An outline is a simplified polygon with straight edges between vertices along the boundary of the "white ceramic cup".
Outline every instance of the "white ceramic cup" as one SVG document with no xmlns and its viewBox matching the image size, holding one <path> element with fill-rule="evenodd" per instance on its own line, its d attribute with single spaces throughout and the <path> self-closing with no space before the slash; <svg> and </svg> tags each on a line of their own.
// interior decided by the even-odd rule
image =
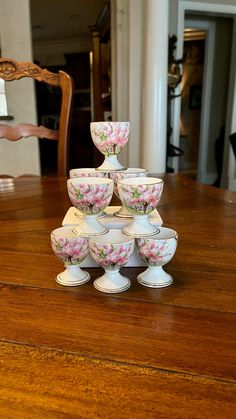
<svg viewBox="0 0 236 419">
<path fill-rule="evenodd" d="M 176 231 L 172 229 L 164 227 L 159 227 L 159 233 L 154 236 L 150 237 L 136 238 L 136 248 L 138 253 L 141 258 L 149 267 L 137 277 L 138 282 L 145 286 L 149 287 L 158 288 L 169 286 L 173 282 L 173 278 L 167 273 L 163 270 L 163 266 L 170 262 L 174 255 L 177 247 L 178 235 Z"/>
<path fill-rule="evenodd" d="M 76 286 L 81 285 L 89 281 L 90 277 L 88 272 L 84 271 L 80 268 L 80 264 L 85 258 L 89 253 L 89 249 L 88 238 L 78 236 L 72 231 L 72 227 L 65 226 L 56 229 L 52 231 L 51 236 L 51 242 L 52 248 L 55 254 L 61 261 L 64 265 L 66 269 L 62 272 L 57 275 L 56 280 L 60 285 L 69 286 Z"/>
<path fill-rule="evenodd" d="M 118 293 L 127 290 L 131 284 L 128 278 L 120 274 L 119 269 L 128 262 L 133 252 L 134 246 L 134 240 L 125 235 L 118 229 L 112 229 L 106 234 L 99 237 L 91 237 L 89 240 L 90 253 L 95 260 L 105 271 L 105 273 L 94 281 L 94 287 L 102 292 L 109 293 Z"/>
<path fill-rule="evenodd" d="M 118 181 L 118 189 L 120 198 L 122 203 L 133 216 L 132 222 L 128 223 L 122 230 L 125 234 L 135 237 L 139 237 L 155 235 L 158 231 L 158 228 L 151 224 L 148 217 L 159 203 L 163 189 L 163 179 L 152 177 L 136 177 L 134 178 L 125 178 Z"/>
<path fill-rule="evenodd" d="M 108 172 L 116 170 L 124 170 L 125 168 L 118 160 L 118 155 L 128 142 L 130 130 L 130 122 L 104 121 L 99 122 L 90 122 L 90 129 L 91 135 L 93 142 L 96 147 L 105 157 L 104 161 L 101 166 L 98 167 L 97 170 L 108 171 Z"/>
<path fill-rule="evenodd" d="M 117 197 L 120 198 L 117 183 L 120 180 L 125 178 L 138 177 L 147 177 L 149 172 L 145 169 L 139 168 L 127 168 L 126 170 L 113 172 L 110 173 L 110 178 L 113 179 L 114 183 L 114 191 Z M 129 212 L 123 204 L 120 209 L 116 212 L 113 214 L 116 216 L 124 218 L 131 218 L 132 214 Z"/>
<path fill-rule="evenodd" d="M 82 236 L 98 235 L 106 233 L 108 230 L 97 218 L 105 209 L 109 205 L 113 195 L 114 181 L 108 178 L 86 177 L 79 178 L 69 179 L 68 178 L 67 185 L 69 197 L 74 207 L 76 207 L 83 215 L 80 220 L 78 218 L 78 224 L 73 231 Z"/>
</svg>

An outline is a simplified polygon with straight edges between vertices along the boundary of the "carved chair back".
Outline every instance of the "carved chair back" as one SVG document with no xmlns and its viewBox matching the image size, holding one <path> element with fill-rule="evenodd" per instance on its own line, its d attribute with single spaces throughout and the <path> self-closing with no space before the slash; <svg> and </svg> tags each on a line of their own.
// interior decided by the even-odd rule
<svg viewBox="0 0 236 419">
<path fill-rule="evenodd" d="M 32 136 L 34 136 L 58 142 L 57 171 L 58 176 L 66 176 L 68 172 L 68 162 L 69 140 L 73 95 L 74 87 L 72 78 L 65 71 L 59 71 L 57 74 L 41 68 L 36 64 L 29 62 L 18 62 L 12 59 L 4 58 L 0 58 L 0 78 L 8 82 L 13 80 L 17 80 L 26 77 L 34 79 L 52 86 L 58 86 L 61 90 L 61 103 L 59 119 L 59 129 L 57 130 L 49 129 L 42 125 L 38 126 L 32 124 L 24 123 L 13 126 L 13 125 L 0 124 L 0 138 L 5 138 L 6 140 L 15 141 Z"/>
</svg>

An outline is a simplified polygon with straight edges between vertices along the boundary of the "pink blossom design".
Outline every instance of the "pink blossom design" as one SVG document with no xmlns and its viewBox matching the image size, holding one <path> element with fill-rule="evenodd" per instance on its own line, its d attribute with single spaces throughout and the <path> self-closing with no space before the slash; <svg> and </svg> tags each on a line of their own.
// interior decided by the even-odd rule
<svg viewBox="0 0 236 419">
<path fill-rule="evenodd" d="M 79 171 L 73 170 L 75 171 L 71 171 L 71 175 L 70 177 L 71 179 L 75 178 L 92 177 L 104 178 L 107 177 L 107 176 L 105 172 L 100 172 L 95 170 L 93 171 Z"/>
<path fill-rule="evenodd" d="M 91 241 L 89 245 L 91 254 L 97 263 L 107 270 L 116 270 L 123 266 L 127 263 L 133 252 L 134 246 L 134 242 L 122 244 L 99 244 Z"/>
<path fill-rule="evenodd" d="M 157 206 L 160 200 L 162 194 L 163 186 L 163 182 L 155 184 L 137 185 L 123 185 L 119 184 L 119 189 L 122 202 L 131 212 L 141 214 L 150 214 Z"/>
<path fill-rule="evenodd" d="M 159 241 L 150 240 L 143 238 L 138 238 L 140 239 L 136 239 L 137 246 L 137 250 L 141 258 L 147 265 L 154 266 L 162 266 L 164 260 L 170 256 L 171 256 L 171 252 L 168 251 L 168 242 L 164 240 L 157 240 Z"/>
<path fill-rule="evenodd" d="M 118 171 L 120 172 L 111 172 L 110 175 L 111 179 L 113 179 L 114 183 L 114 192 L 118 198 L 120 198 L 118 188 L 117 182 L 121 179 L 125 178 L 138 177 L 144 177 L 146 176 L 146 172 L 139 172 L 133 173 Z"/>
<path fill-rule="evenodd" d="M 127 142 L 129 137 L 130 127 L 128 122 L 102 122 L 98 125 L 91 125 L 91 132 L 94 143 L 101 153 L 102 152 L 105 156 L 114 155 L 118 155 L 122 149 L 123 149 Z"/>
<path fill-rule="evenodd" d="M 51 234 L 51 242 L 52 248 L 56 256 L 65 264 L 72 265 L 76 264 L 80 264 L 89 253 L 89 247 L 87 238 L 79 237 L 70 238 L 56 237 Z"/>
<path fill-rule="evenodd" d="M 71 201 L 74 206 L 79 209 L 86 214 L 97 214 L 105 209 L 109 204 L 112 198 L 113 190 L 113 184 L 80 184 L 76 185 L 76 186 L 69 182 L 68 187 L 68 193 Z"/>
</svg>

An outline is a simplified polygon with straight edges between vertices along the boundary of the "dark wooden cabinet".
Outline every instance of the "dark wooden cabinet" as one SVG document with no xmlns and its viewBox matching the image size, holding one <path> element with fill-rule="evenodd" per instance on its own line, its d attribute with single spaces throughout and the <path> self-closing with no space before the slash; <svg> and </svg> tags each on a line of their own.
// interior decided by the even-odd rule
<svg viewBox="0 0 236 419">
<path fill-rule="evenodd" d="M 47 67 L 51 71 L 57 71 L 60 69 L 65 71 L 73 77 L 75 86 L 73 109 L 71 127 L 69 153 L 69 168 L 86 167 L 93 167 L 94 163 L 95 147 L 92 141 L 90 133 L 90 123 L 92 119 L 91 94 L 91 81 L 90 52 L 81 52 L 83 53 L 65 54 L 66 65 L 58 67 Z M 58 120 L 60 101 L 60 90 L 54 87 L 46 89 L 39 83 L 37 83 L 37 91 L 38 117 L 39 121 L 49 127 L 56 127 Z M 57 155 L 57 144 L 46 140 L 40 140 L 40 153 L 42 174 L 45 175 L 56 173 Z"/>
<path fill-rule="evenodd" d="M 53 86 L 48 85 L 37 81 L 35 81 L 36 88 L 37 108 L 38 124 L 41 124 L 51 129 L 58 129 L 59 123 L 59 118 L 61 102 L 61 91 L 59 87 Z M 45 139 L 39 139 L 39 149 L 40 155 L 41 171 L 42 175 L 53 175 L 57 173 L 57 154 L 58 142 L 52 141 Z M 59 68 L 58 66 L 48 67 L 48 71 L 57 72 L 61 69 L 61 70 L 65 70 L 65 67 L 63 66 Z"/>
<path fill-rule="evenodd" d="M 65 54 L 66 62 L 66 71 L 73 77 L 75 85 L 74 101 L 71 131 L 70 156 L 70 168 L 89 167 L 93 167 L 94 153 L 95 148 L 92 141 L 90 133 L 90 123 L 92 119 L 91 94 L 91 80 L 90 57 L 90 52 L 82 52 L 84 53 Z"/>
</svg>

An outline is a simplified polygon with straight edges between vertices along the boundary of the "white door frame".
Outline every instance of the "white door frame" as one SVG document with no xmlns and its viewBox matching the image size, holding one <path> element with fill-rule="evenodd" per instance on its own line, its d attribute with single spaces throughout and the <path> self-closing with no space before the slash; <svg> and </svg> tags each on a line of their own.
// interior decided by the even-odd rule
<svg viewBox="0 0 236 419">
<path fill-rule="evenodd" d="M 186 11 L 192 11 L 216 13 L 227 14 L 236 16 L 236 5 L 224 4 L 206 3 L 195 1 L 179 0 L 178 14 L 177 35 L 178 39 L 176 49 L 176 58 L 182 58 L 183 53 L 184 31 L 184 27 L 185 15 Z M 179 146 L 179 126 L 181 103 L 181 98 L 177 98 L 173 104 L 173 117 L 172 124 L 173 130 L 172 141 L 174 145 Z M 234 83 L 234 87 L 230 93 L 231 98 L 228 98 L 228 103 L 233 103 L 233 107 L 228 111 L 231 112 L 231 117 L 229 117 L 231 128 L 232 130 L 232 118 L 235 113 L 236 115 L 236 83 Z M 225 150 L 229 153 L 229 160 L 228 158 L 230 168 L 223 167 L 223 172 L 227 170 L 228 174 L 235 172 L 235 160 L 232 156 L 233 153 L 231 148 L 227 149 L 229 150 Z M 177 172 L 178 168 L 178 159 L 173 159 L 173 167 Z M 180 86 L 178 86 L 176 93 L 180 93 Z M 235 53 L 232 48 L 232 54 Z M 232 66 L 231 68 L 231 74 L 232 72 Z"/>
</svg>

